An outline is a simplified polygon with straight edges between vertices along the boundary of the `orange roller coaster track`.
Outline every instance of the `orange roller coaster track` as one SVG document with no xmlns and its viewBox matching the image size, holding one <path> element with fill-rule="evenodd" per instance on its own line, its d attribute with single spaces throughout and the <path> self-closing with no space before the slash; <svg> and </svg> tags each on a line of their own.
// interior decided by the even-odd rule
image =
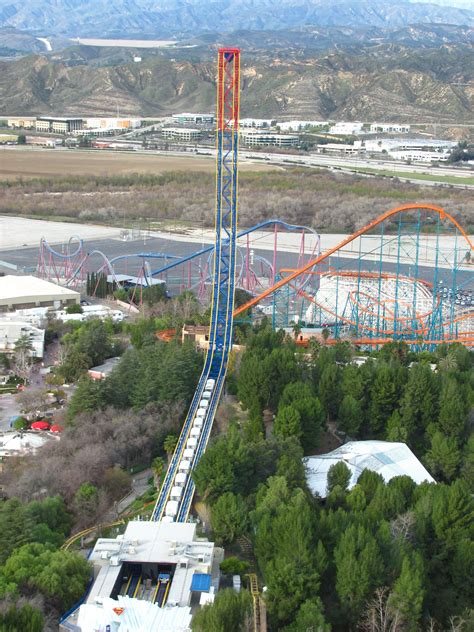
<svg viewBox="0 0 474 632">
<path fill-rule="evenodd" d="M 430 211 L 438 214 L 442 219 L 446 219 L 453 224 L 464 238 L 471 251 L 474 251 L 474 244 L 470 241 L 469 237 L 459 223 L 448 213 L 443 209 L 433 205 L 426 204 L 414 205 L 410 204 L 394 208 L 381 215 L 376 219 L 346 238 L 336 246 L 326 251 L 302 267 L 295 270 L 286 277 L 282 279 L 266 290 L 239 307 L 234 312 L 235 317 L 252 307 L 278 290 L 296 279 L 300 276 L 309 272 L 315 266 L 319 264 L 346 246 L 359 237 L 365 234 L 375 227 L 394 216 L 403 213 L 419 210 Z"/>
</svg>

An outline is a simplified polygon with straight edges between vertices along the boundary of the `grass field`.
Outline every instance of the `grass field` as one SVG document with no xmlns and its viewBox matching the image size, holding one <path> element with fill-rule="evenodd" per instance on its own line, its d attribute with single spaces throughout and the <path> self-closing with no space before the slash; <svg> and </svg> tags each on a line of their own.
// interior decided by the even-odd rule
<svg viewBox="0 0 474 632">
<path fill-rule="evenodd" d="M 0 148 L 0 180 L 13 180 L 21 178 L 60 177 L 72 175 L 91 175 L 98 176 L 121 175 L 133 173 L 159 174 L 175 170 L 214 173 L 215 169 L 215 161 L 213 157 L 207 157 L 190 155 L 178 156 L 151 155 L 128 152 L 62 150 L 58 149 L 6 148 Z M 268 171 L 272 168 L 264 164 L 251 164 L 243 162 L 240 166 L 241 171 Z"/>
<path fill-rule="evenodd" d="M 474 176 L 459 177 L 453 176 L 443 176 L 426 174 L 414 172 L 403 172 L 382 170 L 371 168 L 356 168 L 352 169 L 357 172 L 389 177 L 407 178 L 407 179 L 442 183 L 445 184 L 468 185 L 474 185 Z"/>
</svg>

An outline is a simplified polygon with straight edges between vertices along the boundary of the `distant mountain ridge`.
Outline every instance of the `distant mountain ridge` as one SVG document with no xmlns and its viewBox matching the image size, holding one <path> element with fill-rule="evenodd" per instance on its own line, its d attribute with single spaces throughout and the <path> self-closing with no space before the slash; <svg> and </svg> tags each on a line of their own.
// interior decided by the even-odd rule
<svg viewBox="0 0 474 632">
<path fill-rule="evenodd" d="M 41 35 L 57 35 L 73 37 L 180 37 L 212 31 L 227 32 L 241 29 L 258 30 L 283 30 L 307 26 L 326 27 L 337 26 L 353 28 L 364 27 L 395 28 L 417 23 L 465 25 L 474 27 L 474 11 L 466 8 L 444 7 L 431 3 L 411 2 L 407 0 L 277 0 L 186 0 L 30 0 L 25 3 L 18 0 L 0 0 L 0 26 L 7 26 Z"/>
<path fill-rule="evenodd" d="M 245 57 L 242 69 L 242 115 L 325 119 L 394 120 L 412 122 L 472 123 L 474 110 L 474 53 L 464 45 L 422 50 L 390 45 L 369 49 L 337 50 L 316 52 L 303 58 L 291 56 L 287 49 L 283 55 L 261 51 Z M 213 111 L 215 103 L 215 67 L 208 50 L 205 62 L 188 59 L 168 59 L 163 53 L 148 57 L 140 64 L 130 62 L 130 52 L 123 49 L 98 49 L 78 46 L 50 56 L 33 55 L 9 62 L 0 62 L 0 114 L 114 115 L 119 110 L 126 115 L 157 116 L 179 111 Z"/>
</svg>

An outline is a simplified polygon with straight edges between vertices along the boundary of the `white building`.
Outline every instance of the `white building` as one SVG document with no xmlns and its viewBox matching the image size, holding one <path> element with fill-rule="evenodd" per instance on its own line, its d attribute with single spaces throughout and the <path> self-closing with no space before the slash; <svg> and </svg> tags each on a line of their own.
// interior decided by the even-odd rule
<svg viewBox="0 0 474 632">
<path fill-rule="evenodd" d="M 162 133 L 163 137 L 168 139 L 172 139 L 190 142 L 196 141 L 200 139 L 202 134 L 201 130 L 193 128 L 186 128 L 172 127 L 170 128 L 163 128 Z"/>
<path fill-rule="evenodd" d="M 296 120 L 288 121 L 277 122 L 277 125 L 282 132 L 296 132 L 303 131 L 309 128 L 318 127 L 323 127 L 328 125 L 328 121 L 318 121 Z"/>
<path fill-rule="evenodd" d="M 281 134 L 269 132 L 243 130 L 240 134 L 241 139 L 244 144 L 251 147 L 274 146 L 285 148 L 297 146 L 299 142 L 299 138 L 298 135 L 285 134 Z"/>
<path fill-rule="evenodd" d="M 66 631 L 72 629 L 78 632 L 91 632 L 109 629 L 114 632 L 190 632 L 191 606 L 212 602 L 218 585 L 219 564 L 223 556 L 223 550 L 214 548 L 214 544 L 196 537 L 196 524 L 144 521 L 130 521 L 127 526 L 124 534 L 113 539 L 98 539 L 89 561 L 93 563 L 95 580 L 83 605 L 60 624 L 60 630 Z"/>
<path fill-rule="evenodd" d="M 205 114 L 183 113 L 178 114 L 173 114 L 171 118 L 175 122 L 182 124 L 190 123 L 199 124 L 205 124 L 210 125 L 214 124 L 215 120 L 214 114 Z"/>
<path fill-rule="evenodd" d="M 364 124 L 360 122 L 338 122 L 330 127 L 329 133 L 335 135 L 356 135 L 360 134 L 363 130 Z"/>
<path fill-rule="evenodd" d="M 277 121 L 270 119 L 248 118 L 241 118 L 239 124 L 240 128 L 249 128 L 264 129 L 272 127 Z"/>
<path fill-rule="evenodd" d="M 44 354 L 45 330 L 35 327 L 24 321 L 18 320 L 13 320 L 9 318 L 0 318 L 0 353 L 11 354 L 15 353 L 16 343 L 23 337 L 28 337 L 31 345 L 30 356 L 38 358 L 42 358 Z"/>
<path fill-rule="evenodd" d="M 331 466 L 340 462 L 344 462 L 351 472 L 351 477 L 348 488 L 351 489 L 355 486 L 360 475 L 366 469 L 379 473 L 386 482 L 397 476 L 407 475 L 417 484 L 424 482 L 435 483 L 434 479 L 408 447 L 406 444 L 381 441 L 353 441 L 345 444 L 327 454 L 310 457 L 303 459 L 307 473 L 307 480 L 310 490 L 324 499 L 327 495 L 327 475 Z"/>
<path fill-rule="evenodd" d="M 383 123 L 372 123 L 370 126 L 370 133 L 395 133 L 400 134 L 409 133 L 411 128 L 410 125 L 405 124 Z"/>
<path fill-rule="evenodd" d="M 389 155 L 396 160 L 401 160 L 413 162 L 421 162 L 425 163 L 440 162 L 446 162 L 449 158 L 449 152 L 439 152 L 416 150 L 395 150 L 389 152 Z"/>
<path fill-rule="evenodd" d="M 100 130 L 104 131 L 113 130 L 120 130 L 135 129 L 141 126 L 141 118 L 118 118 L 108 117 L 102 118 L 94 117 L 85 119 L 84 124 L 84 128 L 88 130 Z"/>
<path fill-rule="evenodd" d="M 412 152 L 425 152 L 448 153 L 456 146 L 456 142 L 437 139 L 425 139 L 409 138 L 407 139 L 368 139 L 355 141 L 354 146 L 364 149 L 368 153 L 380 153 L 384 152 L 391 155 L 395 152 L 407 151 Z"/>
<path fill-rule="evenodd" d="M 315 152 L 323 154 L 336 154 L 351 155 L 361 153 L 361 148 L 354 145 L 339 143 L 328 143 L 326 144 L 320 144 L 315 147 Z"/>
<path fill-rule="evenodd" d="M 120 310 L 112 309 L 105 305 L 91 305 L 82 307 L 82 313 L 76 313 L 70 314 L 65 310 L 59 310 L 52 312 L 52 315 L 63 322 L 77 321 L 81 322 L 95 318 L 98 318 L 102 320 L 110 319 L 115 322 L 121 322 L 124 318 L 124 313 Z"/>
<path fill-rule="evenodd" d="M 83 122 L 82 118 L 52 117 L 39 117 L 36 121 L 35 127 L 37 131 L 48 132 L 54 132 L 64 134 L 72 133 L 83 128 Z"/>
<path fill-rule="evenodd" d="M 0 278 L 0 312 L 19 309 L 27 309 L 37 307 L 53 307 L 57 309 L 61 307 L 80 303 L 80 295 L 78 292 L 32 276 L 21 276 L 7 275 Z"/>
</svg>

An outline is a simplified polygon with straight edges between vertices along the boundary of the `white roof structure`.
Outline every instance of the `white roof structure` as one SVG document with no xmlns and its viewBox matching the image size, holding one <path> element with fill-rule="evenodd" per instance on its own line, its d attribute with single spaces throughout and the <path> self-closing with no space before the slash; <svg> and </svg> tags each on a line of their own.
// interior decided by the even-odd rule
<svg viewBox="0 0 474 632">
<path fill-rule="evenodd" d="M 33 307 L 35 306 L 42 307 L 44 302 L 54 304 L 54 302 L 62 303 L 66 302 L 79 303 L 80 299 L 80 294 L 73 290 L 59 286 L 55 284 L 33 276 L 21 276 L 7 275 L 0 278 L 0 306 L 5 306 L 10 309 L 14 309 L 17 306 Z"/>
<path fill-rule="evenodd" d="M 8 431 L 0 434 L 0 458 L 4 457 L 15 456 L 37 452 L 35 451 L 54 437 L 49 433 L 41 432 L 28 432 Z M 54 438 L 59 439 L 59 437 Z"/>
<path fill-rule="evenodd" d="M 355 486 L 360 475 L 365 468 L 380 474 L 386 482 L 397 476 L 407 475 L 417 484 L 424 482 L 436 482 L 406 444 L 373 440 L 348 442 L 328 454 L 308 457 L 303 460 L 307 470 L 307 482 L 312 492 L 317 494 L 322 498 L 327 497 L 327 475 L 330 467 L 338 462 L 343 461 L 351 471 L 352 475 L 349 485 L 349 490 Z"/>
<path fill-rule="evenodd" d="M 100 606 L 88 603 L 81 606 L 78 616 L 77 624 L 82 632 L 106 631 L 108 625 L 111 632 L 149 632 L 153 630 L 161 632 L 188 632 L 190 628 L 191 616 L 191 607 L 183 607 L 161 608 L 150 602 L 130 598 L 126 596 L 118 596 L 117 601 L 106 597 L 101 600 Z M 123 614 L 117 614 L 114 609 L 123 608 Z"/>
</svg>

